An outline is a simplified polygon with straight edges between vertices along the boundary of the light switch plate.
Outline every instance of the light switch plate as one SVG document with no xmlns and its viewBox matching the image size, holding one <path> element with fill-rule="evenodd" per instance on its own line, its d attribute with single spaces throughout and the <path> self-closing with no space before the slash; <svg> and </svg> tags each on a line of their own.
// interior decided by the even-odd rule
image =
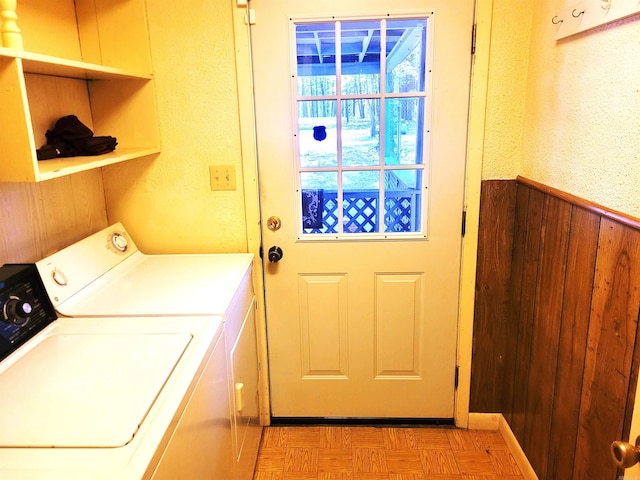
<svg viewBox="0 0 640 480">
<path fill-rule="evenodd" d="M 212 191 L 223 191 L 236 190 L 236 180 L 235 165 L 209 165 L 210 173 L 210 185 Z"/>
</svg>

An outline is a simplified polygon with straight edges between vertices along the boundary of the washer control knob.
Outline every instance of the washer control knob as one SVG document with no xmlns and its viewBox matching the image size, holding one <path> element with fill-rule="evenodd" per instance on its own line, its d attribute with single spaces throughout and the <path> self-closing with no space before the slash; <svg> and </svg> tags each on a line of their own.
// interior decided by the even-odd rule
<svg viewBox="0 0 640 480">
<path fill-rule="evenodd" d="M 128 249 L 128 241 L 124 234 L 118 232 L 114 232 L 111 236 L 111 243 L 113 247 L 117 253 L 126 253 Z"/>
<path fill-rule="evenodd" d="M 51 272 L 51 276 L 55 283 L 60 286 L 66 286 L 68 282 L 68 280 L 65 274 L 60 270 L 56 268 Z"/>
<path fill-rule="evenodd" d="M 15 325 L 21 327 L 27 324 L 33 309 L 30 303 L 21 300 L 17 297 L 12 296 L 4 305 L 3 313 L 6 321 Z"/>
</svg>

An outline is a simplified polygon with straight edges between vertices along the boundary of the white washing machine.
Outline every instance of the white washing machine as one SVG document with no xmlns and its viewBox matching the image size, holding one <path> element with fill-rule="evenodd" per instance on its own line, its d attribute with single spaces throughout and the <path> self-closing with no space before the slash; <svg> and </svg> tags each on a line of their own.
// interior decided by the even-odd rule
<svg viewBox="0 0 640 480">
<path fill-rule="evenodd" d="M 129 479 L 226 478 L 230 467 L 230 436 L 223 419 L 228 418 L 228 387 L 222 317 L 212 316 L 144 318 L 137 317 L 57 318 L 35 265 L 3 265 L 0 272 L 0 478 L 8 480 L 34 479 L 43 480 Z"/>
<path fill-rule="evenodd" d="M 253 254 L 173 254 L 151 255 L 142 253 L 119 222 L 37 262 L 37 266 L 54 307 L 60 315 L 72 317 L 130 316 L 149 317 L 182 316 L 219 316 L 223 318 L 227 354 L 231 432 L 235 480 L 251 480 L 257 455 L 262 429 L 259 423 L 258 404 L 258 368 L 255 317 L 255 298 L 251 278 Z"/>
</svg>

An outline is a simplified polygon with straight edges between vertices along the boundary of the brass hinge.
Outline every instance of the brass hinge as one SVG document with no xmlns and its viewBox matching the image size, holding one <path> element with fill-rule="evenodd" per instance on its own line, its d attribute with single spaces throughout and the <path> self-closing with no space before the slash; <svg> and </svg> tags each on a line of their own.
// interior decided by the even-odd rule
<svg viewBox="0 0 640 480">
<path fill-rule="evenodd" d="M 457 389 L 459 384 L 459 367 L 457 364 L 455 368 L 454 381 L 454 388 Z"/>
<path fill-rule="evenodd" d="M 476 40 L 477 24 L 473 24 L 472 29 L 471 51 L 471 54 L 474 55 L 476 51 Z"/>
</svg>

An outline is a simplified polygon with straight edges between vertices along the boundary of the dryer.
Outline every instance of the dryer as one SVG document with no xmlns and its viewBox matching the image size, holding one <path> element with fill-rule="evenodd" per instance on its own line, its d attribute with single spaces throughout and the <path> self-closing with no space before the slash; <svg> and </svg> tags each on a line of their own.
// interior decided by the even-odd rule
<svg viewBox="0 0 640 480">
<path fill-rule="evenodd" d="M 72 317 L 132 316 L 143 317 L 186 316 L 222 316 L 225 329 L 231 412 L 231 434 L 235 476 L 236 480 L 251 480 L 257 456 L 262 429 L 259 422 L 258 368 L 255 314 L 256 305 L 251 274 L 254 255 L 245 253 L 217 254 L 146 254 L 141 252 L 121 223 L 117 223 L 43 259 L 36 263 L 52 303 L 60 315 Z"/>
</svg>

